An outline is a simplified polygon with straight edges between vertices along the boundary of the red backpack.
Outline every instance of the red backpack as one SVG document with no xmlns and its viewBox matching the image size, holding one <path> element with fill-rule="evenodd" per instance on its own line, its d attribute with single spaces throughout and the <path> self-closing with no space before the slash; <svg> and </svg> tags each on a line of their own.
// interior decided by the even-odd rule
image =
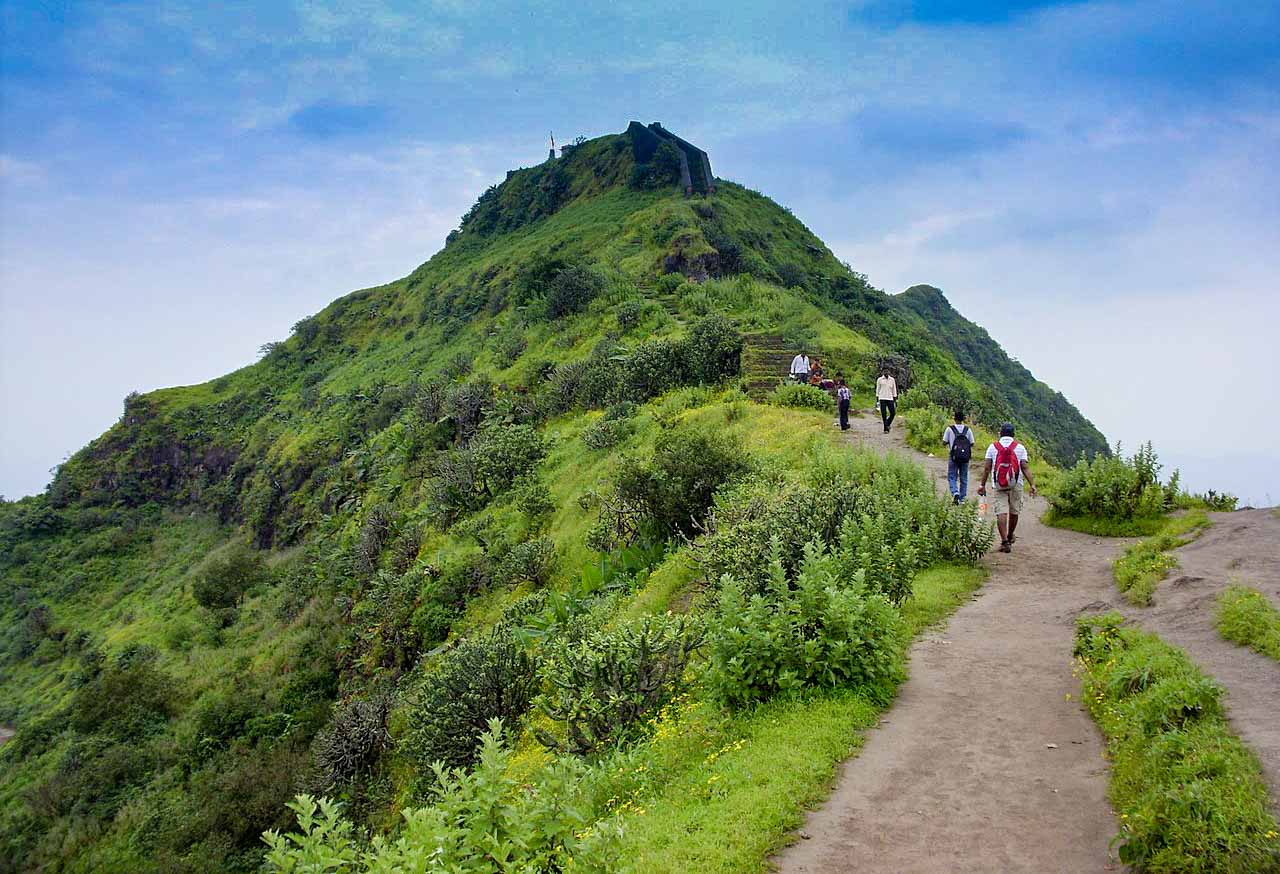
<svg viewBox="0 0 1280 874">
<path fill-rule="evenodd" d="M 1013 488 L 1017 481 L 1020 474 L 1020 464 L 1016 454 L 1016 449 L 1019 445 L 1016 440 L 1011 440 L 1010 444 L 1005 446 L 997 440 L 993 479 L 998 489 L 1005 490 Z"/>
</svg>

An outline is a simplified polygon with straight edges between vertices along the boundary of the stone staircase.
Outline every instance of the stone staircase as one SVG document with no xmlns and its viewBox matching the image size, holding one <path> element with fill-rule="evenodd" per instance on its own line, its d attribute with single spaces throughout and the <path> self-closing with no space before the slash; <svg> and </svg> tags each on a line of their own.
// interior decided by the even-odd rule
<svg viewBox="0 0 1280 874">
<path fill-rule="evenodd" d="M 787 380 L 791 362 L 796 351 L 788 347 L 781 335 L 761 332 L 745 334 L 742 358 L 742 379 L 744 390 L 754 400 L 762 400 L 773 390 Z"/>
</svg>

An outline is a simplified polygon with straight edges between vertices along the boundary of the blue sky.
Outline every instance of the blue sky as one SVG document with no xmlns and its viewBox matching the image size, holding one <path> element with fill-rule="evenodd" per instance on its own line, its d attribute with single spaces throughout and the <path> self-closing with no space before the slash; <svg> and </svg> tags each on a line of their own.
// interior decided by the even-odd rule
<svg viewBox="0 0 1280 874">
<path fill-rule="evenodd" d="M 630 119 L 659 120 L 710 151 L 716 173 L 763 191 L 794 210 L 844 258 L 890 293 L 921 282 L 933 284 L 1043 379 L 1063 391 L 1114 440 L 1151 440 L 1195 487 L 1230 486 L 1256 502 L 1280 502 L 1280 392 L 1277 388 L 1280 299 L 1280 4 L 963 2 L 735 3 L 700 10 L 690 3 L 410 2 L 0 2 L 0 493 L 12 497 L 41 490 L 53 465 L 112 424 L 128 391 L 202 381 L 253 360 L 257 348 L 342 293 L 400 277 L 431 255 L 477 195 L 509 169 L 542 159 L 548 129 L 562 139 L 622 130 Z"/>
</svg>

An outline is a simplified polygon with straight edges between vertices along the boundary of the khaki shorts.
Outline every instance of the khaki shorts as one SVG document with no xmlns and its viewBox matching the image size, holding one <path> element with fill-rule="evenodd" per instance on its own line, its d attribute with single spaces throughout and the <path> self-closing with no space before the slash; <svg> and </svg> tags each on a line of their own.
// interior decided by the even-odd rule
<svg viewBox="0 0 1280 874">
<path fill-rule="evenodd" d="M 996 515 L 1003 515 L 1007 514 L 1020 515 L 1022 511 L 1024 500 L 1024 489 L 1020 485 L 1007 491 L 996 488 L 992 488 L 994 511 Z"/>
</svg>

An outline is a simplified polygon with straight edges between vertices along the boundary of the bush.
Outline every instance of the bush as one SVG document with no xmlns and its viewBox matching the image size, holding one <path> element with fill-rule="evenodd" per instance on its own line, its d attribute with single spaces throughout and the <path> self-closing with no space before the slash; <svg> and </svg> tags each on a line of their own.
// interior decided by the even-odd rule
<svg viewBox="0 0 1280 874">
<path fill-rule="evenodd" d="M 628 300 L 619 306 L 616 312 L 616 317 L 619 328 L 625 332 L 636 328 L 640 323 L 647 309 L 647 302 L 639 300 Z"/>
<path fill-rule="evenodd" d="M 612 494 L 608 496 L 601 520 L 602 534 L 593 542 L 606 546 L 619 541 L 630 543 L 643 535 L 655 540 L 694 536 L 702 527 L 717 489 L 750 470 L 750 463 L 740 443 L 725 433 L 713 434 L 692 427 L 663 431 L 656 439 L 653 457 L 648 462 L 625 457 L 616 473 Z"/>
<path fill-rule="evenodd" d="M 441 406 L 442 415 L 452 421 L 458 442 L 466 443 L 478 429 L 487 412 L 492 406 L 492 388 L 488 382 L 482 379 L 476 381 L 452 384 L 446 389 Z"/>
<path fill-rule="evenodd" d="M 265 564 L 257 552 L 242 544 L 236 544 L 206 561 L 196 572 L 192 584 L 192 595 L 197 603 L 210 610 L 224 610 L 238 606 L 245 593 L 266 577 L 267 571 Z"/>
<path fill-rule="evenodd" d="M 684 383 L 687 379 L 685 352 L 682 344 L 667 340 L 655 340 L 636 347 L 622 362 L 621 387 L 622 399 L 637 403 L 642 403 Z"/>
<path fill-rule="evenodd" d="M 648 163 L 638 163 L 634 165 L 629 178 L 629 187 L 640 190 L 653 190 L 679 184 L 681 179 L 680 166 L 680 155 L 675 146 L 668 142 L 663 142 L 656 148 Z"/>
<path fill-rule="evenodd" d="M 498 585 L 513 586 L 527 582 L 535 586 L 542 586 L 549 582 L 555 566 L 556 550 L 554 542 L 546 537 L 524 542 L 513 547 L 503 558 L 494 574 L 494 583 Z"/>
<path fill-rule="evenodd" d="M 486 636 L 463 642 L 444 657 L 437 669 L 426 677 L 410 702 L 409 725 L 404 744 L 405 751 L 424 774 L 437 761 L 449 767 L 464 767 L 475 761 L 481 736 L 492 719 L 501 719 L 510 731 L 516 731 L 537 690 L 538 661 L 520 646 L 508 630 L 497 629 Z"/>
<path fill-rule="evenodd" d="M 769 395 L 768 402 L 776 406 L 797 409 L 808 409 L 824 411 L 831 411 L 834 406 L 834 402 L 828 393 L 817 387 L 808 385 L 787 384 L 778 387 Z"/>
<path fill-rule="evenodd" d="M 685 370 L 688 378 L 696 382 L 711 383 L 739 375 L 741 371 L 741 357 L 744 343 L 743 338 L 731 321 L 720 315 L 708 315 L 694 324 L 685 343 L 687 361 Z"/>
<path fill-rule="evenodd" d="M 1158 477 L 1161 467 L 1151 445 L 1147 442 L 1129 459 L 1122 456 L 1118 444 L 1113 455 L 1096 455 L 1091 461 L 1082 457 L 1075 466 L 1064 473 L 1049 500 L 1054 512 L 1063 516 L 1089 516 L 1121 521 L 1157 517 L 1174 507 L 1178 494 L 1176 474 L 1167 486 L 1162 486 Z"/>
<path fill-rule="evenodd" d="M 946 449 L 940 442 L 943 431 L 947 426 L 954 423 L 954 419 L 950 417 L 938 406 L 931 404 L 910 409 L 900 415 L 904 424 L 906 444 L 919 451 L 931 454 L 938 454 Z M 976 446 L 972 448 L 976 459 L 981 451 L 980 447 Z"/>
<path fill-rule="evenodd" d="M 606 631 L 595 632 L 581 640 L 557 646 L 547 660 L 543 673 L 550 688 L 541 705 L 550 718 L 563 724 L 568 749 L 580 755 L 590 754 L 611 742 L 630 737 L 647 717 L 655 713 L 678 691 L 686 664 L 703 639 L 700 630 L 687 617 L 647 616 L 636 622 Z M 539 739 L 553 749 L 561 744 L 546 732 L 538 732 Z"/>
<path fill-rule="evenodd" d="M 793 586 L 782 564 L 780 543 L 773 539 L 768 582 L 763 592 L 748 596 L 742 585 L 729 576 L 723 579 L 719 605 L 709 622 L 710 686 L 729 705 L 738 707 L 809 687 L 856 687 L 865 689 L 880 704 L 886 703 L 903 675 L 902 654 L 905 635 L 899 614 L 885 596 L 864 590 L 862 569 L 854 571 L 840 556 L 828 553 L 816 542 L 809 545 Z"/>
<path fill-rule="evenodd" d="M 628 420 L 609 418 L 607 414 L 584 430 L 582 438 L 585 445 L 589 448 L 595 450 L 601 450 L 611 448 L 623 442 L 630 436 L 632 425 Z"/>
<path fill-rule="evenodd" d="M 376 693 L 373 697 L 352 699 L 335 706 L 332 723 L 318 734 L 312 744 L 312 753 L 323 785 L 327 788 L 346 783 L 370 773 L 377 764 L 383 752 L 389 748 L 391 740 L 387 726 L 391 705 L 389 696 Z"/>
<path fill-rule="evenodd" d="M 546 301 L 547 314 L 549 318 L 556 319 L 585 310 L 590 303 L 606 289 L 606 283 L 604 277 L 593 269 L 582 266 L 570 266 L 556 272 L 549 283 Z"/>
<path fill-rule="evenodd" d="M 588 769 L 575 759 L 561 759 L 539 770 L 527 781 L 512 776 L 511 755 L 501 742 L 505 731 L 497 720 L 481 735 L 477 766 L 472 771 L 435 769 L 439 797 L 430 807 L 405 809 L 403 826 L 394 839 L 378 836 L 367 847 L 355 840 L 353 824 L 344 818 L 339 804 L 302 795 L 288 806 L 297 815 L 298 832 L 284 835 L 272 830 L 262 836 L 268 847 L 263 870 L 283 874 L 418 871 L 434 874 L 491 874 L 496 871 L 545 872 L 581 871 L 585 874 L 604 874 L 616 870 L 620 833 L 614 820 L 594 820 L 589 812 L 598 807 Z"/>
<path fill-rule="evenodd" d="M 178 711 L 179 693 L 172 679 L 145 661 L 122 663 L 118 660 L 115 664 L 109 665 L 74 693 L 69 708 L 69 725 L 83 735 L 98 732 L 122 738 L 141 737 L 160 727 Z"/>
<path fill-rule="evenodd" d="M 1114 613 L 1080 619 L 1077 626 L 1075 653 L 1082 679 L 1082 699 L 1107 738 L 1108 758 L 1112 761 L 1110 798 L 1122 824 L 1117 838 L 1119 861 L 1141 872 L 1184 872 L 1280 871 L 1280 850 L 1275 839 L 1279 827 L 1268 811 L 1268 795 L 1256 760 L 1230 731 L 1221 704 L 1222 689 L 1199 671 L 1184 653 L 1150 634 L 1124 627 L 1121 615 Z"/>
<path fill-rule="evenodd" d="M 993 526 L 978 519 L 973 505 L 957 507 L 936 497 L 921 470 L 905 460 L 861 452 L 812 459 L 803 482 L 779 482 L 760 477 L 747 480 L 718 496 L 706 535 L 696 546 L 696 554 L 708 579 L 714 583 L 727 574 L 743 586 L 748 595 L 765 592 L 770 584 L 771 544 L 776 540 L 787 577 L 795 575 L 810 541 L 817 540 L 824 548 L 840 550 L 842 562 L 863 572 L 862 584 L 899 602 L 909 595 L 915 571 L 941 560 L 976 562 L 993 544 Z"/>
<path fill-rule="evenodd" d="M 546 442 L 536 429 L 529 425 L 505 425 L 494 424 L 483 427 L 472 441 L 471 450 L 474 454 L 476 472 L 479 485 L 491 496 L 496 496 L 509 489 L 517 480 L 533 473 L 547 453 Z"/>
</svg>

